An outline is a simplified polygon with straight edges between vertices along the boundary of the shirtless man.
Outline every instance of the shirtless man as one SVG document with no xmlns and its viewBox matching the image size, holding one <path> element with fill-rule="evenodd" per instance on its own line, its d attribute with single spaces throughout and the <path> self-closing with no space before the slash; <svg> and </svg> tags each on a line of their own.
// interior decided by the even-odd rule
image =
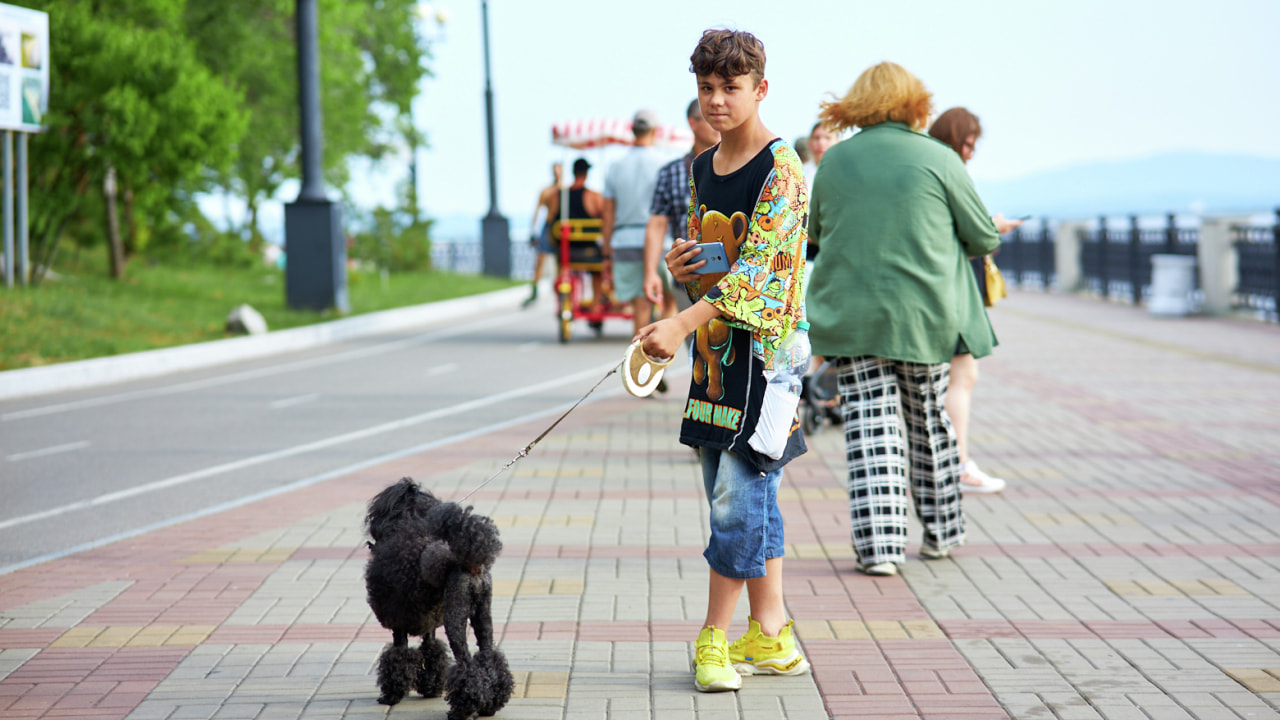
<svg viewBox="0 0 1280 720">
<path fill-rule="evenodd" d="M 556 247 L 549 236 L 550 225 L 555 220 L 553 208 L 558 205 L 563 171 L 562 163 L 557 162 L 552 165 L 553 182 L 540 191 L 530 230 L 530 242 L 537 250 L 530 297 L 524 301 L 523 306 L 528 307 L 536 301 L 538 293 L 538 286 L 543 274 L 543 270 L 547 257 L 556 255 Z"/>
</svg>

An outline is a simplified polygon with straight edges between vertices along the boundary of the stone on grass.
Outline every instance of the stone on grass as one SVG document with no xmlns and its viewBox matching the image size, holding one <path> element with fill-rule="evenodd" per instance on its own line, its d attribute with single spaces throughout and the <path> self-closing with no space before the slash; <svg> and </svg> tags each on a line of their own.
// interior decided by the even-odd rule
<svg viewBox="0 0 1280 720">
<path fill-rule="evenodd" d="M 226 332 L 234 334 L 245 334 L 252 335 L 265 334 L 268 330 L 267 324 L 262 315 L 248 304 L 242 304 L 234 309 L 228 316 L 226 322 Z"/>
</svg>

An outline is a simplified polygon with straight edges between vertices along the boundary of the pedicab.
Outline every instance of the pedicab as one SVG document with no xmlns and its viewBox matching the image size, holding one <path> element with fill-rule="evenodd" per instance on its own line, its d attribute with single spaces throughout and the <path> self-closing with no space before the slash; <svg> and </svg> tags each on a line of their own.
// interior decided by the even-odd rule
<svg viewBox="0 0 1280 720">
<path fill-rule="evenodd" d="M 619 305 L 612 297 L 612 280 L 605 264 L 601 244 L 602 222 L 600 218 L 568 218 L 569 189 L 566 185 L 561 189 L 560 216 L 549 228 L 550 237 L 559 239 L 559 270 L 555 284 L 557 295 L 556 309 L 560 342 L 567 343 L 571 337 L 574 320 L 585 320 L 598 338 L 603 333 L 603 322 L 610 319 L 632 320 L 631 307 Z M 557 123 L 552 126 L 552 144 L 569 150 L 598 149 L 613 145 L 630 146 L 634 140 L 630 119 L 589 119 Z M 692 135 L 686 130 L 666 125 L 658 125 L 655 145 L 669 147 L 688 148 L 692 143 Z M 585 291 L 592 273 L 603 274 L 604 297 L 592 297 L 590 303 L 585 300 Z"/>
</svg>

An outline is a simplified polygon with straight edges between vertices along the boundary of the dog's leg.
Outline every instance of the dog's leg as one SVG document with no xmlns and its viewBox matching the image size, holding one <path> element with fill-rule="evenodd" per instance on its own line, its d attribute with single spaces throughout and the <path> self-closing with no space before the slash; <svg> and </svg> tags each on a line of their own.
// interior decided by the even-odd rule
<svg viewBox="0 0 1280 720">
<path fill-rule="evenodd" d="M 490 573 L 486 571 L 473 585 L 471 625 L 477 639 L 478 651 L 472 661 L 472 672 L 483 678 L 482 684 L 487 692 L 478 701 L 476 709 L 478 715 L 485 717 L 493 715 L 509 701 L 514 689 L 514 680 L 504 655 L 494 644 L 492 614 L 491 616 L 492 582 Z"/>
<path fill-rule="evenodd" d="M 378 667 L 378 682 L 381 693 L 377 701 L 382 704 L 394 705 L 401 701 L 412 687 L 422 656 L 420 651 L 408 647 L 408 634 L 402 631 L 393 631 L 393 643 L 385 647 L 379 658 Z"/>
<path fill-rule="evenodd" d="M 450 663 L 449 652 L 445 644 L 435 636 L 434 632 L 424 637 L 420 649 L 422 657 L 421 665 L 418 671 L 415 685 L 415 689 L 425 697 L 433 698 L 438 697 L 443 693 L 446 674 Z"/>
<path fill-rule="evenodd" d="M 468 647 L 467 628 L 473 605 L 472 582 L 474 578 L 470 573 L 458 571 L 450 577 L 445 597 L 444 627 L 455 662 L 447 674 L 445 693 L 450 706 L 447 720 L 468 720 L 476 711 L 485 694 L 484 681 L 472 671 L 471 664 L 472 657 Z"/>
<path fill-rule="evenodd" d="M 489 573 L 478 575 L 465 574 L 463 583 L 451 585 L 450 602 L 457 603 L 446 611 L 446 628 L 458 662 L 450 672 L 446 691 L 451 707 L 449 720 L 463 720 L 473 713 L 483 716 L 493 715 L 508 702 L 513 691 L 514 682 L 503 654 L 494 646 L 491 610 L 492 585 Z M 476 636 L 479 651 L 472 657 L 467 649 L 466 630 L 469 621 Z M 459 648 L 468 654 L 459 657 Z"/>
<path fill-rule="evenodd" d="M 467 637 L 467 628 L 472 604 L 471 575 L 461 571 L 451 574 L 443 600 L 444 607 L 444 625 L 450 648 L 457 664 L 465 664 L 470 658 Z"/>
</svg>

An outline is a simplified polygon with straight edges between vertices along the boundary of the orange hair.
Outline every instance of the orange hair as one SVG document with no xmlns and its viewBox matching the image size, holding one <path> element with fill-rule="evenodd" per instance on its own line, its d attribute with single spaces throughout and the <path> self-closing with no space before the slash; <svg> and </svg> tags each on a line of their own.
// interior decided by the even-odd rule
<svg viewBox="0 0 1280 720">
<path fill-rule="evenodd" d="M 820 121 L 827 129 L 838 132 L 855 127 L 863 128 L 889 121 L 904 122 L 917 131 L 924 128 L 932 111 L 932 96 L 921 81 L 900 65 L 886 61 L 870 67 L 859 76 L 842 99 L 823 101 L 819 114 Z"/>
</svg>

